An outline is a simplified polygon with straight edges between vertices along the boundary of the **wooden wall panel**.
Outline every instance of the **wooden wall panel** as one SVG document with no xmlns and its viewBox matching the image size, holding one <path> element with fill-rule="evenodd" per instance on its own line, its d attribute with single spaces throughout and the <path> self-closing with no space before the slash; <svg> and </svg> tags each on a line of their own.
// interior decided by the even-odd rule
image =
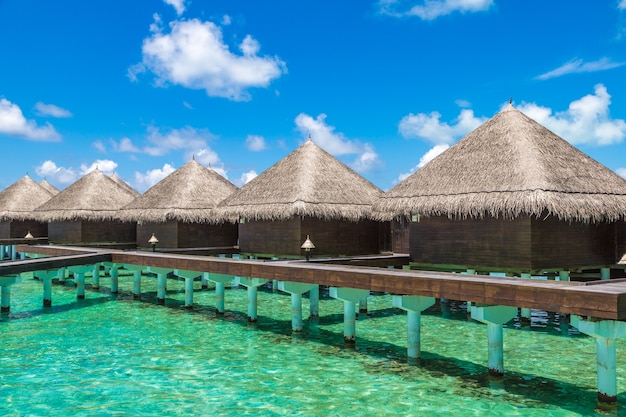
<svg viewBox="0 0 626 417">
<path fill-rule="evenodd" d="M 10 237 L 10 221 L 4 221 L 0 222 L 0 239 L 9 239 Z"/>
<path fill-rule="evenodd" d="M 567 222 L 561 221 L 554 217 L 550 216 L 546 218 L 532 219 L 532 227 L 533 269 L 566 269 L 570 270 L 582 267 L 609 265 L 615 263 L 616 244 L 615 223 L 584 224 L 579 222 Z"/>
<path fill-rule="evenodd" d="M 302 220 L 302 229 L 300 239 L 300 246 L 308 234 L 316 247 L 313 252 L 314 256 L 344 256 L 372 254 L 378 254 L 380 251 L 380 241 L 379 237 L 380 225 L 378 222 L 367 220 L 356 222 L 342 221 L 338 220 L 328 221 L 307 217 Z"/>
<path fill-rule="evenodd" d="M 283 221 L 247 221 L 238 225 L 239 235 L 239 243 L 240 251 L 244 253 L 251 253 L 271 255 L 300 256 L 301 250 L 300 248 L 301 244 L 300 218 L 298 217 Z"/>
<path fill-rule="evenodd" d="M 617 262 L 626 255 L 626 222 L 622 220 L 615 223 L 616 243 L 616 249 L 615 258 L 616 262 Z"/>
<path fill-rule="evenodd" d="M 163 223 L 152 223 L 142 222 L 141 224 L 137 224 L 136 229 L 136 243 L 138 248 L 152 248 L 148 241 L 152 237 L 153 232 L 159 241 L 157 248 L 178 248 L 178 222 L 171 220 Z"/>
<path fill-rule="evenodd" d="M 48 226 L 49 241 L 52 243 L 81 243 L 82 231 L 82 222 L 76 221 L 73 222 L 67 221 L 61 222 L 50 222 Z"/>
<path fill-rule="evenodd" d="M 409 245 L 409 241 L 410 223 L 404 219 L 399 220 L 395 220 L 391 222 L 391 241 L 393 254 L 394 253 L 408 254 L 410 252 Z"/>
<path fill-rule="evenodd" d="M 411 222 L 410 229 L 410 241 L 409 245 L 412 262 L 443 265 L 459 265 L 474 269 L 483 266 L 492 269 L 508 269 L 531 270 L 531 228 L 530 219 L 526 217 L 513 220 L 507 220 L 491 218 L 480 219 L 452 220 L 445 217 L 422 217 L 419 222 Z"/>
<path fill-rule="evenodd" d="M 125 243 L 130 242 L 136 242 L 136 223 L 134 222 L 104 221 L 100 222 L 82 221 L 82 230 L 81 243 L 94 243 L 98 242 L 102 243 L 107 242 L 121 242 Z"/>
<path fill-rule="evenodd" d="M 10 238 L 23 238 L 30 232 L 33 237 L 48 237 L 48 222 L 40 222 L 32 220 L 27 220 L 25 221 L 12 221 L 10 224 Z"/>
<path fill-rule="evenodd" d="M 180 222 L 178 225 L 178 240 L 180 248 L 205 247 L 234 246 L 237 242 L 237 234 L 238 232 L 237 225 L 229 223 L 218 225 L 210 224 L 184 223 Z"/>
</svg>

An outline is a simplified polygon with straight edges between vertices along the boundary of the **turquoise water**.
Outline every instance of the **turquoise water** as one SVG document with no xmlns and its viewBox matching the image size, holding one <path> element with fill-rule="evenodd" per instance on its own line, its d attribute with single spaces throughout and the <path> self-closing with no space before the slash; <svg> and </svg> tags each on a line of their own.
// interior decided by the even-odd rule
<svg viewBox="0 0 626 417">
<path fill-rule="evenodd" d="M 183 309 L 184 281 L 168 280 L 166 306 L 156 305 L 156 278 L 146 276 L 142 281 L 143 301 L 132 301 L 132 275 L 120 274 L 120 296 L 107 294 L 108 278 L 102 277 L 100 293 L 87 288 L 85 301 L 76 301 L 75 290 L 70 284 L 53 286 L 53 308 L 42 309 L 42 283 L 28 278 L 12 287 L 11 313 L 0 318 L 1 349 L 0 392 L 0 415 L 17 416 L 76 415 L 87 416 L 145 415 L 268 416 L 576 416 L 605 415 L 596 410 L 596 370 L 594 341 L 561 324 L 558 316 L 535 311 L 531 327 L 521 327 L 515 320 L 504 331 L 505 378 L 494 382 L 487 377 L 486 326 L 467 319 L 463 306 L 451 302 L 450 309 L 432 308 L 422 316 L 422 361 L 410 366 L 406 359 L 406 315 L 392 306 L 389 294 L 369 297 L 369 314 L 358 316 L 356 348 L 343 346 L 343 303 L 321 294 L 319 321 L 306 320 L 303 334 L 291 336 L 291 297 L 265 289 L 259 291 L 258 324 L 248 325 L 246 288 L 226 289 L 226 315 L 216 317 L 214 290 L 200 290 L 200 282 L 195 282 L 194 310 Z M 617 342 L 619 408 L 607 415 L 626 415 L 626 383 L 625 342 Z M 308 317 L 308 299 L 303 299 L 303 317 Z"/>
</svg>

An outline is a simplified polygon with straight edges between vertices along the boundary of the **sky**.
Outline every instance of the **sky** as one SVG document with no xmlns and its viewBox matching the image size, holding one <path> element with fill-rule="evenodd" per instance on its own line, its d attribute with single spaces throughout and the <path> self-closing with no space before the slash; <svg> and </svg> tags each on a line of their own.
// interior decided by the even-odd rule
<svg viewBox="0 0 626 417">
<path fill-rule="evenodd" d="M 114 173 L 142 192 L 193 158 L 241 186 L 292 152 L 308 138 L 386 191 L 494 115 L 508 102 L 610 169 L 626 178 L 626 0 L 362 0 L 358 1 L 226 0 L 0 0 L 0 190 L 27 175 L 38 181 L 45 179 L 62 190 L 95 167 L 108 174 Z"/>
</svg>

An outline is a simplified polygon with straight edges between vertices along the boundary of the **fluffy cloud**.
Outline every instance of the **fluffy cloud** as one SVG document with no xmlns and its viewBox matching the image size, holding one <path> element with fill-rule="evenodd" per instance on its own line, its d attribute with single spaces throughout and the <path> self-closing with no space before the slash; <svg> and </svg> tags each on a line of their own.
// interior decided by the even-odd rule
<svg viewBox="0 0 626 417">
<path fill-rule="evenodd" d="M 72 113 L 68 110 L 62 108 L 52 104 L 46 104 L 41 102 L 37 102 L 35 107 L 39 115 L 44 116 L 49 116 L 59 118 L 65 118 L 72 117 Z"/>
<path fill-rule="evenodd" d="M 336 156 L 341 155 L 357 154 L 356 160 L 350 164 L 352 168 L 359 172 L 365 172 L 371 170 L 380 164 L 379 158 L 372 145 L 367 143 L 364 144 L 355 140 L 349 140 L 341 133 L 335 133 L 335 127 L 327 124 L 325 120 L 327 116 L 323 114 L 318 115 L 315 119 L 307 114 L 301 113 L 296 117 L 295 122 L 298 129 L 304 137 L 310 136 L 312 140 L 328 152 Z"/>
<path fill-rule="evenodd" d="M 266 149 L 266 144 L 264 139 L 262 136 L 254 135 L 248 135 L 247 139 L 246 137 L 245 145 L 247 149 L 253 152 L 258 152 Z"/>
<path fill-rule="evenodd" d="M 599 84 L 594 87 L 594 92 L 570 103 L 567 110 L 553 113 L 552 109 L 540 106 L 534 103 L 523 103 L 517 107 L 519 110 L 573 144 L 586 144 L 603 146 L 621 143 L 626 135 L 626 122 L 622 119 L 611 119 L 609 114 L 610 96 L 604 85 Z"/>
<path fill-rule="evenodd" d="M 170 33 L 164 33 L 158 16 L 151 28 L 153 34 L 144 40 L 142 48 L 143 58 L 142 62 L 128 69 L 130 78 L 136 81 L 137 75 L 148 70 L 155 75 L 157 85 L 174 84 L 193 89 L 204 89 L 209 96 L 222 97 L 237 101 L 251 99 L 247 89 L 255 87 L 267 87 L 271 81 L 279 77 L 286 72 L 285 63 L 277 57 L 266 57 L 258 55 L 260 44 L 248 34 L 239 46 L 242 56 L 229 51 L 229 46 L 224 43 L 221 29 L 212 22 L 203 22 L 197 19 L 174 21 L 170 23 Z"/>
<path fill-rule="evenodd" d="M 426 0 L 422 1 L 384 0 L 380 0 L 378 4 L 380 13 L 396 17 L 418 17 L 423 20 L 432 20 L 456 12 L 464 13 L 486 11 L 494 4 L 493 0 Z"/>
<path fill-rule="evenodd" d="M 44 126 L 37 126 L 36 122 L 32 120 L 27 120 L 24 116 L 20 108 L 15 104 L 1 97 L 0 102 L 0 134 L 15 136 L 31 140 L 40 141 L 60 141 L 61 137 L 56 131 L 52 125 L 48 123 Z"/>
<path fill-rule="evenodd" d="M 626 179 L 626 168 L 617 168 L 615 172 L 622 177 Z M 623 1 L 626 2 L 626 0 Z"/>
<path fill-rule="evenodd" d="M 608 58 L 604 57 L 599 60 L 591 62 L 584 62 L 580 59 L 570 61 L 555 69 L 540 75 L 534 78 L 541 80 L 545 80 L 558 77 L 569 74 L 576 73 L 583 73 L 603 71 L 623 66 L 626 63 L 619 63 L 613 62 Z"/>
<path fill-rule="evenodd" d="M 402 136 L 406 138 L 417 138 L 422 139 L 434 144 L 451 144 L 483 123 L 487 118 L 479 118 L 475 117 L 473 111 L 469 109 L 463 109 L 452 125 L 440 121 L 441 114 L 437 112 L 413 114 L 412 113 L 402 118 L 399 124 L 399 131 Z"/>
<path fill-rule="evenodd" d="M 440 144 L 436 145 L 424 154 L 420 159 L 419 163 L 407 173 L 400 174 L 398 178 L 394 183 L 401 182 L 419 169 L 426 165 L 429 162 L 437 156 L 442 153 L 450 147 L 448 144 Z"/>
<path fill-rule="evenodd" d="M 137 190 L 142 193 L 175 171 L 175 168 L 171 165 L 167 163 L 163 165 L 163 168 L 159 169 L 159 168 L 147 171 L 145 173 L 135 172 L 134 177 L 134 184 Z"/>
<path fill-rule="evenodd" d="M 249 182 L 258 176 L 258 174 L 253 170 L 251 170 L 251 171 L 243 173 L 239 179 L 235 179 L 233 182 L 236 186 L 241 187 Z"/>
<path fill-rule="evenodd" d="M 165 3 L 170 5 L 174 7 L 178 16 L 182 15 L 186 8 L 184 2 L 185 4 L 185 0 L 164 0 Z"/>
<path fill-rule="evenodd" d="M 83 164 L 78 168 L 57 166 L 55 162 L 48 160 L 35 168 L 35 172 L 40 176 L 45 178 L 52 183 L 63 185 L 66 185 L 74 182 L 81 177 L 97 168 L 107 175 L 113 174 L 118 165 L 117 163 L 111 160 L 97 160 L 88 165 L 89 164 Z"/>
<path fill-rule="evenodd" d="M 618 8 L 621 10 L 625 10 L 626 8 L 626 0 L 621 0 L 618 5 Z"/>
</svg>

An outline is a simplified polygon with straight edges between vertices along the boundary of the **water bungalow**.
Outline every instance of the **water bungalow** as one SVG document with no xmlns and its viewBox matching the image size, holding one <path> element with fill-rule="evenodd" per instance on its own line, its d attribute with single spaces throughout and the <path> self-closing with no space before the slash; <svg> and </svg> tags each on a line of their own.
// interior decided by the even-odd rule
<svg viewBox="0 0 626 417">
<path fill-rule="evenodd" d="M 139 197 L 120 209 L 119 214 L 123 221 L 137 222 L 137 247 L 151 246 L 147 243 L 153 234 L 158 238 L 158 248 L 196 248 L 233 246 L 237 245 L 237 225 L 217 218 L 214 211 L 217 205 L 238 188 L 214 170 L 203 166 L 193 159 L 182 167 L 170 174 Z"/>
<path fill-rule="evenodd" d="M 626 213 L 626 180 L 575 148 L 566 141 L 510 105 L 454 145 L 383 195 L 374 207 L 381 219 L 403 222 L 409 226 L 409 251 L 412 261 L 424 267 L 434 266 L 450 269 L 469 269 L 479 271 L 502 271 L 513 274 L 539 274 L 546 271 L 571 271 L 600 268 L 606 271 L 622 257 L 625 249 L 624 217 Z"/>
<path fill-rule="evenodd" d="M 48 235 L 50 242 L 57 243 L 87 244 L 92 243 L 134 243 L 136 239 L 136 227 L 134 223 L 125 223 L 120 221 L 117 210 L 132 201 L 135 197 L 133 193 L 118 184 L 112 179 L 97 169 L 83 176 L 83 177 L 37 208 L 34 212 L 38 220 L 48 222 Z"/>
<path fill-rule="evenodd" d="M 313 255 L 332 256 L 379 253 L 381 245 L 379 229 L 380 223 L 370 218 L 372 205 L 382 191 L 318 146 L 309 138 L 304 144 L 224 200 L 218 208 L 224 219 L 239 220 L 239 246 L 242 253 L 262 257 L 301 257 L 304 253 L 301 246 L 308 236 L 314 244 Z"/>
<path fill-rule="evenodd" d="M 46 237 L 48 234 L 48 226 L 47 222 L 38 221 L 33 211 L 40 206 L 52 198 L 53 194 L 48 191 L 42 186 L 26 175 L 0 193 L 0 239 L 21 238 L 25 237 L 30 232 L 31 236 L 40 237 Z"/>
</svg>

